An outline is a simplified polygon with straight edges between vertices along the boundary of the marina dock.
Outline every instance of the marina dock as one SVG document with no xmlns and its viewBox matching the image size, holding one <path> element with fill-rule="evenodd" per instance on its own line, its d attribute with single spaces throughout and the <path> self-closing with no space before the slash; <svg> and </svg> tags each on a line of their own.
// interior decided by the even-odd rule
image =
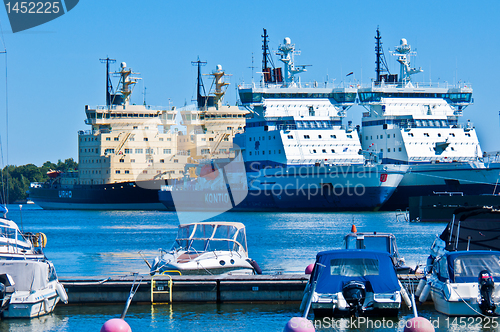
<svg viewBox="0 0 500 332">
<path fill-rule="evenodd" d="M 298 302 L 302 301 L 304 289 L 309 279 L 309 275 L 301 274 L 276 274 L 272 275 L 227 275 L 195 276 L 143 276 L 132 302 L 145 304 L 158 303 L 194 302 L 205 303 L 277 303 Z M 69 304 L 97 304 L 124 303 L 128 297 L 135 277 L 131 276 L 110 277 L 105 279 L 92 278 L 61 278 L 60 280 L 67 291 Z M 402 284 L 416 287 L 419 277 L 414 275 L 401 275 L 400 280 Z M 140 281 L 138 277 L 136 284 Z"/>
</svg>

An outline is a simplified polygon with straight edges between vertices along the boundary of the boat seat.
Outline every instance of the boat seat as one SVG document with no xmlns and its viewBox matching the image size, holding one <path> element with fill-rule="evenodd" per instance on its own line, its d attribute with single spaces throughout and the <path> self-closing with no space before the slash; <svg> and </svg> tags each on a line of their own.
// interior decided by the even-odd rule
<svg viewBox="0 0 500 332">
<path fill-rule="evenodd" d="M 192 254 L 184 253 L 177 258 L 177 263 L 186 263 L 196 258 L 202 254 Z"/>
</svg>

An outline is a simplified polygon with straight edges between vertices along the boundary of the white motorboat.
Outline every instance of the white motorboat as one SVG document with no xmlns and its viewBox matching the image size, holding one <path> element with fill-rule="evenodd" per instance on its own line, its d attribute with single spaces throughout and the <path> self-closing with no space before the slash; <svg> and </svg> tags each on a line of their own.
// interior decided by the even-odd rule
<svg viewBox="0 0 500 332">
<path fill-rule="evenodd" d="M 2 207 L 3 217 L 0 218 L 0 312 L 2 317 L 30 318 L 40 316 L 52 312 L 60 299 L 67 304 L 68 297 L 63 286 L 59 283 L 54 266 L 45 256 L 42 250 L 46 242 L 46 237 L 42 233 L 34 234 L 21 232 L 16 223 L 6 218 L 6 209 Z"/>
<path fill-rule="evenodd" d="M 430 285 L 430 293 L 437 311 L 450 316 L 497 316 L 500 312 L 498 309 L 500 306 L 500 252 L 496 251 L 477 251 L 464 251 L 448 252 L 435 261 L 434 265 L 433 272 L 427 279 L 428 285 Z"/>
<path fill-rule="evenodd" d="M 456 211 L 466 213 L 456 213 L 441 235 L 436 239 L 431 247 L 431 254 L 428 260 L 426 278 L 421 281 L 416 293 L 421 302 L 425 301 L 430 293 L 437 311 L 450 316 L 498 316 L 500 312 L 500 263 L 500 250 L 498 240 L 499 231 L 498 227 L 499 211 L 490 208 L 461 208 Z"/>
<path fill-rule="evenodd" d="M 156 257 L 151 268 L 151 274 L 190 274 L 201 275 L 212 274 L 216 275 L 225 274 L 260 274 L 261 271 L 257 263 L 248 257 L 245 227 L 242 223 L 234 222 L 199 222 L 201 223 L 184 224 L 179 226 L 177 237 L 171 250 L 167 252 L 160 248 L 160 256 Z"/>
<path fill-rule="evenodd" d="M 399 282 L 390 255 L 386 252 L 369 250 L 349 249 L 324 251 L 317 254 L 315 266 L 305 292 L 301 307 L 305 318 L 311 307 L 315 316 L 368 316 L 372 315 L 395 316 L 401 308 L 402 297 L 409 307 L 410 302 L 406 292 Z"/>
</svg>

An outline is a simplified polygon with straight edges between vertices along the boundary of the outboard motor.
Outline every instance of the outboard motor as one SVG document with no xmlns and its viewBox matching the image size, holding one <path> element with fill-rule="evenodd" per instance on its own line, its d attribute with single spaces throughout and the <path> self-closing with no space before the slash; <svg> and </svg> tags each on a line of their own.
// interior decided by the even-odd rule
<svg viewBox="0 0 500 332">
<path fill-rule="evenodd" d="M 478 280 L 480 291 L 481 301 L 479 306 L 483 314 L 490 316 L 494 316 L 495 315 L 496 306 L 492 298 L 493 293 L 495 285 L 494 286 L 494 281 L 492 276 L 488 270 L 484 270 L 479 273 Z"/>
<path fill-rule="evenodd" d="M 366 291 L 365 286 L 362 282 L 356 281 L 351 281 L 343 286 L 342 290 L 342 294 L 344 298 L 349 306 L 349 311 L 351 316 L 356 316 L 364 311 L 363 307 L 363 303 L 366 296 Z"/>
</svg>

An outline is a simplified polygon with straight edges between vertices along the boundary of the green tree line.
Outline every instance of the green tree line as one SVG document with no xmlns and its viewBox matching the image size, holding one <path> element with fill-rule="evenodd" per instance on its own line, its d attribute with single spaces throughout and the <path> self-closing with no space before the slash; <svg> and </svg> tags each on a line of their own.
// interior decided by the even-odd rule
<svg viewBox="0 0 500 332">
<path fill-rule="evenodd" d="M 1 173 L 0 190 L 0 203 L 5 203 L 8 197 L 8 203 L 10 204 L 19 201 L 25 201 L 28 195 L 27 192 L 29 189 L 31 182 L 44 182 L 48 180 L 47 172 L 50 170 L 69 171 L 73 171 L 78 169 L 78 165 L 72 158 L 69 158 L 64 161 L 58 160 L 57 164 L 47 161 L 40 167 L 33 164 L 29 164 L 20 166 L 9 165 L 3 168 Z M 8 195 L 6 190 L 8 187 Z"/>
</svg>

